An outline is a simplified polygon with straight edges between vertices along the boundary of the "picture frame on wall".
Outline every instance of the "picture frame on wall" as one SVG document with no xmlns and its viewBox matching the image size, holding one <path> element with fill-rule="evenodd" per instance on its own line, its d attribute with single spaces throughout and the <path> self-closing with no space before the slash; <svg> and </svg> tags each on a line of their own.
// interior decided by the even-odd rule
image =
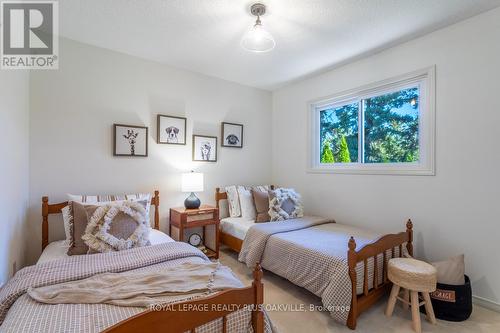
<svg viewBox="0 0 500 333">
<path fill-rule="evenodd" d="M 243 148 L 243 125 L 234 123 L 222 122 L 221 127 L 221 136 L 222 140 L 221 147 Z"/>
<path fill-rule="evenodd" d="M 113 155 L 116 156 L 143 157 L 148 157 L 148 127 L 131 125 L 118 124 L 114 124 L 113 127 L 114 142 Z"/>
<path fill-rule="evenodd" d="M 213 136 L 193 135 L 192 152 L 192 161 L 213 162 L 217 162 L 217 137 Z"/>
<path fill-rule="evenodd" d="M 186 134 L 186 130 L 187 118 L 183 117 L 173 116 L 158 114 L 157 119 L 157 143 L 163 144 L 186 145 L 187 138 Z"/>
</svg>

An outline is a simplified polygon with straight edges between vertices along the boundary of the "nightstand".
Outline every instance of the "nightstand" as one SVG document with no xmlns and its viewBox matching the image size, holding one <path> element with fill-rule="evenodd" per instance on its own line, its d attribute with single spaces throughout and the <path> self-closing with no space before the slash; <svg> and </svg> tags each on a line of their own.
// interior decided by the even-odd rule
<svg viewBox="0 0 500 333">
<path fill-rule="evenodd" d="M 205 246 L 206 250 L 205 254 L 210 258 L 218 259 L 219 255 L 219 212 L 217 208 L 209 205 L 203 205 L 197 209 L 187 209 L 183 207 L 175 208 L 170 208 L 170 216 L 169 233 L 172 237 L 172 227 L 178 228 L 178 241 L 184 241 L 184 233 L 185 229 L 203 227 L 203 245 Z M 215 248 L 211 249 L 206 246 L 206 226 L 215 226 Z"/>
</svg>

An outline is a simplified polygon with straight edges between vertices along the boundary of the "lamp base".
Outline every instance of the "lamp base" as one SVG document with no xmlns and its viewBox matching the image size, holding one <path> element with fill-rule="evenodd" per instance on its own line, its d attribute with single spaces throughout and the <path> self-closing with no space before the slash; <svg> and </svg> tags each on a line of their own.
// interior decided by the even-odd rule
<svg viewBox="0 0 500 333">
<path fill-rule="evenodd" d="M 185 200 L 184 203 L 185 208 L 188 209 L 197 209 L 199 208 L 201 203 L 199 198 L 192 192 L 191 193 Z"/>
</svg>

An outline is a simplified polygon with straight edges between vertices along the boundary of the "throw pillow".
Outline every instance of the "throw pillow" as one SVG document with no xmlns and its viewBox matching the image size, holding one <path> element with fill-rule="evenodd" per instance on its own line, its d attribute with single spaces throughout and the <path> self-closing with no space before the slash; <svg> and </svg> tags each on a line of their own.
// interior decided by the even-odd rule
<svg viewBox="0 0 500 333">
<path fill-rule="evenodd" d="M 254 200 L 252 194 L 252 190 L 247 188 L 243 186 L 238 186 L 238 188 L 237 188 L 240 204 L 241 213 L 241 217 L 247 220 L 255 220 L 257 212 L 254 204 Z"/>
<path fill-rule="evenodd" d="M 70 255 L 81 255 L 89 253 L 89 247 L 82 238 L 85 234 L 90 219 L 94 214 L 98 208 L 119 205 L 126 203 L 134 203 L 127 201 L 110 203 L 105 205 L 85 205 L 81 203 L 71 201 L 68 206 L 70 210 L 70 214 L 72 218 L 71 231 L 71 242 L 67 254 Z M 142 206 L 145 211 L 146 201 L 140 201 L 136 203 Z"/>
<path fill-rule="evenodd" d="M 269 214 L 271 218 L 270 221 L 279 221 L 302 217 L 303 217 L 303 207 L 301 201 L 300 195 L 292 189 L 278 188 L 277 190 L 268 190 L 269 196 Z"/>
<path fill-rule="evenodd" d="M 145 208 L 138 202 L 126 201 L 117 205 L 110 204 L 97 208 L 90 217 L 89 221 L 82 239 L 89 248 L 89 253 L 108 252 L 124 250 L 149 245 L 149 230 L 146 220 Z"/>
<path fill-rule="evenodd" d="M 465 273 L 464 254 L 443 261 L 431 263 L 437 270 L 437 279 L 438 283 L 446 284 L 451 285 L 465 285 Z"/>
<path fill-rule="evenodd" d="M 271 218 L 270 217 L 268 211 L 269 213 L 269 195 L 267 191 L 266 192 L 258 190 L 254 188 L 253 190 L 252 188 L 252 193 L 254 200 L 256 211 L 256 216 L 255 221 L 256 223 L 263 222 L 269 222 Z"/>
<path fill-rule="evenodd" d="M 241 211 L 237 187 L 234 185 L 230 186 L 224 187 L 227 194 L 228 204 L 230 217 L 240 217 L 241 215 Z"/>
</svg>

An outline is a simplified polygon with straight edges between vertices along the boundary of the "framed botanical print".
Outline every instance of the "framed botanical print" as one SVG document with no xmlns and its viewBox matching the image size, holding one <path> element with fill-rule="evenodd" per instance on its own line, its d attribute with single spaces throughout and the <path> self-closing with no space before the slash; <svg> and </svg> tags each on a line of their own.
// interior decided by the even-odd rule
<svg viewBox="0 0 500 333">
<path fill-rule="evenodd" d="M 197 135 L 193 135 L 193 161 L 216 162 L 217 160 L 217 137 L 209 136 Z"/>
<path fill-rule="evenodd" d="M 222 122 L 221 129 L 222 143 L 222 147 L 226 147 L 241 148 L 243 147 L 243 125 L 241 124 Z"/>
<path fill-rule="evenodd" d="M 186 125 L 187 119 L 183 117 L 171 116 L 158 114 L 157 119 L 157 143 L 162 144 L 169 144 L 186 145 Z"/>
<path fill-rule="evenodd" d="M 114 142 L 114 156 L 123 156 L 144 157 L 148 156 L 148 127 L 136 126 L 131 125 L 113 124 Z"/>
</svg>

